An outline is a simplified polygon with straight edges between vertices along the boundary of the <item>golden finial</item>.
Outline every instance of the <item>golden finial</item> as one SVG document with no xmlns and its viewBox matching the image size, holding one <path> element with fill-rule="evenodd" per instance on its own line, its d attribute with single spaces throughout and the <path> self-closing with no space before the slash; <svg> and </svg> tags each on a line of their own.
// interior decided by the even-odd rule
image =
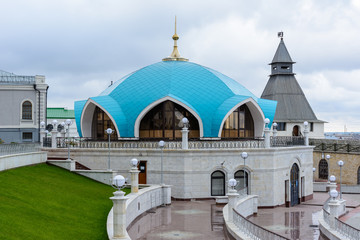
<svg viewBox="0 0 360 240">
<path fill-rule="evenodd" d="M 173 50 L 170 56 L 166 58 L 163 59 L 163 61 L 188 61 L 188 59 L 180 57 L 180 54 L 177 47 L 177 41 L 179 38 L 178 34 L 177 36 L 176 16 L 175 15 L 175 32 L 172 38 L 174 41 L 174 45 Z"/>
<path fill-rule="evenodd" d="M 179 38 L 178 34 L 177 36 L 176 27 L 176 15 L 175 17 L 175 32 L 172 38 L 174 41 L 177 41 Z"/>
</svg>

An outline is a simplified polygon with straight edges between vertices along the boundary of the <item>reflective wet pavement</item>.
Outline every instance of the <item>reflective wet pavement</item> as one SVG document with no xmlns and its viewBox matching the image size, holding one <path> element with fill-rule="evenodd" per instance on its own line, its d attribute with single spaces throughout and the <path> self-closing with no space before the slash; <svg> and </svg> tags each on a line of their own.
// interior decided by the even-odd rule
<svg viewBox="0 0 360 240">
<path fill-rule="evenodd" d="M 259 209 L 257 216 L 250 217 L 249 220 L 261 226 L 282 236 L 286 237 L 290 239 L 319 239 L 320 234 L 318 226 L 318 215 L 320 214 L 321 206 L 298 205 L 290 208 L 282 208 L 263 209 Z"/>
<path fill-rule="evenodd" d="M 148 211 L 145 215 L 135 221 L 128 230 L 129 236 L 133 239 L 140 239 L 155 240 L 166 239 L 170 240 L 175 239 L 206 239 L 210 240 L 214 239 L 225 240 L 229 239 L 223 229 L 224 227 L 224 222 L 222 214 L 223 205 L 216 205 L 214 200 L 207 200 L 205 201 L 173 201 L 171 205 L 164 207 L 160 207 L 152 211 Z"/>
<path fill-rule="evenodd" d="M 222 215 L 222 205 L 216 205 L 214 200 L 208 200 L 206 201 L 173 201 L 171 206 L 161 207 L 148 212 L 132 224 L 128 230 L 131 239 L 147 239 L 151 240 L 170 239 L 206 239 L 210 240 L 214 239 L 225 240 L 229 239 L 228 234 L 224 229 L 224 223 Z M 267 209 L 259 209 L 257 216 L 249 217 L 249 220 L 265 228 L 290 239 L 321 239 L 318 226 L 318 215 L 321 214 L 322 205 L 328 197 L 328 193 L 314 193 L 314 199 L 302 204 L 289 208 L 282 207 Z M 348 216 L 345 215 L 343 220 L 348 223 L 360 224 L 358 220 L 360 217 L 360 208 L 356 208 L 360 203 L 360 194 L 343 194 L 343 198 L 347 201 L 347 205 L 350 212 Z"/>
</svg>

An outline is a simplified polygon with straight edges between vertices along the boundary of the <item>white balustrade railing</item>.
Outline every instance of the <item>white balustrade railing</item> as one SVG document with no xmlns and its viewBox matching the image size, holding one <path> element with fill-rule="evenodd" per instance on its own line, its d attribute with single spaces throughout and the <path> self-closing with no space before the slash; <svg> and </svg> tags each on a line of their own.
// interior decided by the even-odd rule
<svg viewBox="0 0 360 240">
<path fill-rule="evenodd" d="M 360 238 L 360 230 L 353 227 L 343 222 L 337 218 L 335 218 L 335 231 L 339 232 L 342 235 L 348 238 L 348 239 L 359 240 Z"/>
<path fill-rule="evenodd" d="M 22 144 L 14 143 L 12 144 L 0 144 L 0 156 L 7 155 L 23 153 L 38 152 L 40 151 L 40 145 L 37 143 L 30 143 Z"/>
<path fill-rule="evenodd" d="M 264 148 L 265 146 L 263 140 L 253 140 L 231 141 L 188 141 L 188 149 L 230 149 L 253 148 Z M 57 148 L 66 148 L 68 143 L 72 148 L 108 148 L 108 141 L 94 141 L 90 139 L 86 138 L 69 138 L 57 137 Z M 139 149 L 143 148 L 148 149 L 154 149 L 158 148 L 158 141 L 133 141 L 129 140 L 127 141 L 110 141 L 110 147 L 112 148 Z M 167 141 L 164 149 L 182 149 L 182 143 L 179 141 Z"/>
<path fill-rule="evenodd" d="M 331 225 L 330 220 L 330 214 L 324 207 L 323 209 L 323 218 L 326 223 L 330 226 Z"/>
<path fill-rule="evenodd" d="M 289 239 L 282 236 L 272 232 L 262 227 L 255 224 L 244 217 L 238 212 L 234 209 L 232 210 L 234 211 L 233 220 L 234 224 L 238 227 L 240 231 L 241 231 L 247 235 L 252 239 L 259 240 L 269 239 L 276 240 L 287 240 Z"/>
</svg>

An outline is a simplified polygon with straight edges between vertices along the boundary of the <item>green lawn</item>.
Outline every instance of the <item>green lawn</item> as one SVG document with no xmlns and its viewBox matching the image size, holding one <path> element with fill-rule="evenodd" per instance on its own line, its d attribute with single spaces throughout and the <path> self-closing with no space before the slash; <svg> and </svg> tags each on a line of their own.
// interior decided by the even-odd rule
<svg viewBox="0 0 360 240">
<path fill-rule="evenodd" d="M 107 239 L 106 226 L 106 221 L 107 215 L 112 206 L 112 202 L 109 198 L 115 190 L 111 187 L 97 182 L 57 167 L 44 164 L 37 165 L 19 168 L 6 171 L 0 172 L 0 239 L 19 239 L 23 240 L 30 239 L 57 239 L 96 240 Z"/>
</svg>

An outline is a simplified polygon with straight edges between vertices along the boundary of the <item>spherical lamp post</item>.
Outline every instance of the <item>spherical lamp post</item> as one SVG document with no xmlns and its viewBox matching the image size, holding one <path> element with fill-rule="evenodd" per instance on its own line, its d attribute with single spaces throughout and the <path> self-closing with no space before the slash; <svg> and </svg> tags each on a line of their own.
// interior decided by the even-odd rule
<svg viewBox="0 0 360 240">
<path fill-rule="evenodd" d="M 342 168 L 344 164 L 345 163 L 341 160 L 339 161 L 337 162 L 339 163 L 337 163 L 340 168 L 340 200 L 342 200 L 342 187 L 341 189 L 342 181 Z"/>
<path fill-rule="evenodd" d="M 315 175 L 314 177 L 316 169 L 314 166 L 312 170 L 313 170 L 313 182 L 315 182 Z"/>
<path fill-rule="evenodd" d="M 158 144 L 159 144 L 159 148 L 161 149 L 161 185 L 164 185 L 163 178 L 163 149 L 165 145 L 165 143 L 162 139 Z"/>
<path fill-rule="evenodd" d="M 267 117 L 264 121 L 265 126 L 264 131 L 264 140 L 265 148 L 270 148 L 271 145 L 270 140 L 270 130 L 269 125 L 270 121 Z"/>
<path fill-rule="evenodd" d="M 189 129 L 188 131 L 189 124 L 189 120 L 185 117 L 183 118 L 182 119 L 183 127 L 181 131 L 182 133 L 182 149 L 188 149 L 188 137 Z"/>
<path fill-rule="evenodd" d="M 246 178 L 245 171 L 245 161 L 248 157 L 248 153 L 246 152 L 242 152 L 241 155 L 242 159 L 243 157 L 244 163 L 243 174 L 243 178 L 244 184 L 243 182 L 244 190 L 245 192 L 246 184 L 246 180 L 245 176 Z"/>
<path fill-rule="evenodd" d="M 112 133 L 113 135 L 114 131 L 114 130 L 110 128 L 108 128 L 108 130 L 107 128 L 105 132 L 108 136 L 108 171 L 111 171 L 110 162 L 110 142 L 111 144 L 110 140 L 111 142 L 110 137 Z"/>
<path fill-rule="evenodd" d="M 127 235 L 126 232 L 126 200 L 129 198 L 124 196 L 125 192 L 121 191 L 125 184 L 125 179 L 122 175 L 118 175 L 113 178 L 111 186 L 112 185 L 118 191 L 114 192 L 114 196 L 110 198 L 113 202 L 113 238 L 111 239 L 119 239 L 123 238 Z"/>
<path fill-rule="evenodd" d="M 139 171 L 137 167 L 139 162 L 138 159 L 134 158 L 130 160 L 130 162 L 132 167 L 130 171 L 131 177 L 131 192 L 134 193 L 138 193 L 138 175 L 140 171 Z"/>
<path fill-rule="evenodd" d="M 229 187 L 233 190 L 235 190 L 235 188 L 238 182 L 234 179 L 230 179 L 228 182 Z"/>
<path fill-rule="evenodd" d="M 236 204 L 237 198 L 239 195 L 235 189 L 235 188 L 238 183 L 235 179 L 230 179 L 228 182 L 228 186 L 231 188 L 228 193 L 227 195 L 228 197 L 228 220 L 229 222 L 233 222 L 234 217 L 234 213 L 233 208 L 234 208 Z"/>
<path fill-rule="evenodd" d="M 330 197 L 332 197 L 333 202 L 338 196 L 338 191 L 335 189 L 334 189 L 330 191 L 329 192 Z"/>
<path fill-rule="evenodd" d="M 68 160 L 72 160 L 70 158 L 70 125 L 72 125 L 72 121 L 69 119 L 68 118 L 65 122 L 65 123 L 67 127 L 67 136 L 68 140 L 67 138 L 68 153 Z"/>
</svg>

